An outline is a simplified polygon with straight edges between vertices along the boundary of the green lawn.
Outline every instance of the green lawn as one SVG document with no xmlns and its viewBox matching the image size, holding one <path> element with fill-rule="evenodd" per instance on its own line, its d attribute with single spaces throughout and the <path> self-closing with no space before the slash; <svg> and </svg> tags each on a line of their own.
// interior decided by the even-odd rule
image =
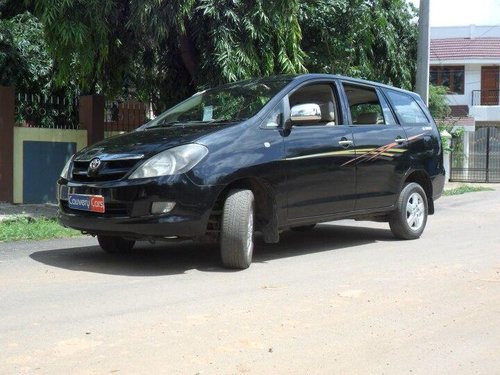
<svg viewBox="0 0 500 375">
<path fill-rule="evenodd" d="M 24 240 L 32 240 L 71 237 L 80 235 L 80 232 L 71 229 L 65 228 L 58 223 L 56 219 L 43 218 L 35 219 L 24 217 L 16 217 L 16 218 L 5 220 L 0 222 L 0 242 L 6 242 Z"/>
<path fill-rule="evenodd" d="M 463 185 L 456 188 L 447 190 L 444 190 L 443 195 L 446 196 L 458 195 L 471 192 L 489 191 L 493 191 L 494 189 L 487 187 L 481 186 L 467 185 Z"/>
</svg>

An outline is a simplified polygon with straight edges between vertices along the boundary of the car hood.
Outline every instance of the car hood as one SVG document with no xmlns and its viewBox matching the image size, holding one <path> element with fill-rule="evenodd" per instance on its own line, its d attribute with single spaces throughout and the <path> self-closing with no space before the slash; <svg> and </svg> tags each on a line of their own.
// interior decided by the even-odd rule
<svg viewBox="0 0 500 375">
<path fill-rule="evenodd" d="M 137 158 L 148 157 L 161 151 L 183 144 L 193 142 L 203 136 L 207 135 L 227 126 L 226 124 L 222 125 L 215 124 L 205 125 L 191 125 L 187 126 L 177 125 L 171 127 L 140 130 L 117 136 L 106 139 L 84 149 L 77 153 L 75 159 L 80 161 L 89 160 L 95 157 L 99 157 L 102 159 L 131 158 Z"/>
</svg>

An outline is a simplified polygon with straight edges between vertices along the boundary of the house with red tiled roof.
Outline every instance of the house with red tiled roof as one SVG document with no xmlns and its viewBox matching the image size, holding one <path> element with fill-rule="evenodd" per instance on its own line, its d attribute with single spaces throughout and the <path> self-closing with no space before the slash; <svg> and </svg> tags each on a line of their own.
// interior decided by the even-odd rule
<svg viewBox="0 0 500 375">
<path fill-rule="evenodd" d="M 479 26 L 437 27 L 431 28 L 430 60 L 430 80 L 432 84 L 445 86 L 448 90 L 447 99 L 452 109 L 452 117 L 455 124 L 464 126 L 469 132 L 464 135 L 462 147 L 462 154 L 457 156 L 455 161 L 452 157 L 451 180 L 491 182 L 500 182 L 500 41 L 500 24 L 495 26 Z"/>
</svg>

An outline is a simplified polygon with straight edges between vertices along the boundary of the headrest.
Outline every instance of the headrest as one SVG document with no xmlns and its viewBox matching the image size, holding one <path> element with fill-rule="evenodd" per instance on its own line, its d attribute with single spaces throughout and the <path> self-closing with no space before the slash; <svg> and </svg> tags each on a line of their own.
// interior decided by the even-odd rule
<svg viewBox="0 0 500 375">
<path fill-rule="evenodd" d="M 365 113 L 361 113 L 357 116 L 357 120 L 356 118 L 358 124 L 376 124 L 378 115 L 376 112 L 366 112 Z"/>
</svg>

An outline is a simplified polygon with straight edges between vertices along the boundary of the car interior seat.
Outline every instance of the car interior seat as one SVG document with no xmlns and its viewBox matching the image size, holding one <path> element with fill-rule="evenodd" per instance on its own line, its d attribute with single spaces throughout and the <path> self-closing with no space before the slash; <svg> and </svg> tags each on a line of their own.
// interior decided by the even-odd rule
<svg viewBox="0 0 500 375">
<path fill-rule="evenodd" d="M 377 124 L 378 114 L 375 112 L 365 112 L 361 113 L 357 116 L 356 121 L 357 124 Z"/>
<path fill-rule="evenodd" d="M 324 125 L 330 126 L 335 125 L 335 109 L 333 101 L 329 100 L 327 102 L 320 104 L 321 113 L 322 117 L 322 122 L 323 122 L 327 123 Z"/>
</svg>

